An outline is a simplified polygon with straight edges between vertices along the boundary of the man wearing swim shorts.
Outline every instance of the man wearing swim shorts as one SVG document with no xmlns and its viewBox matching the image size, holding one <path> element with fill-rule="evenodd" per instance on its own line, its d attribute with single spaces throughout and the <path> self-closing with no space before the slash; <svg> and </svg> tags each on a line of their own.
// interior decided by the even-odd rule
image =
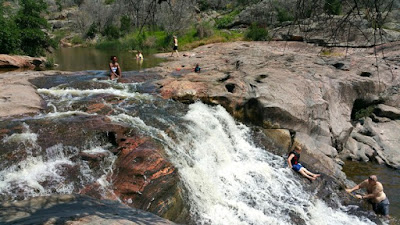
<svg viewBox="0 0 400 225">
<path fill-rule="evenodd" d="M 366 199 L 371 204 L 373 209 L 376 214 L 381 215 L 388 217 L 389 215 L 389 201 L 386 195 L 383 191 L 383 187 L 382 183 L 378 181 L 378 179 L 376 175 L 371 175 L 365 180 L 351 189 L 346 189 L 347 192 L 350 193 L 356 190 L 364 188 L 367 190 L 367 194 L 365 195 L 356 194 L 355 197 L 359 199 Z"/>
</svg>

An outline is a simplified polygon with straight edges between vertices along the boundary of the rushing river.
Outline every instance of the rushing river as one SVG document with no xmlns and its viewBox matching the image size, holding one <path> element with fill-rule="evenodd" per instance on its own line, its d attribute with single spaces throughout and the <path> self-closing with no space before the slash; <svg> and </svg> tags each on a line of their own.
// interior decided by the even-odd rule
<svg viewBox="0 0 400 225">
<path fill-rule="evenodd" d="M 374 224 L 368 218 L 355 216 L 350 213 L 352 206 L 332 208 L 303 187 L 291 170 L 285 167 L 283 157 L 271 154 L 265 149 L 258 147 L 253 143 L 250 128 L 234 120 L 222 106 L 208 106 L 199 102 L 189 105 L 159 98 L 152 90 L 151 85 L 147 82 L 123 84 L 101 79 L 106 75 L 101 71 L 84 75 L 67 77 L 57 76 L 34 82 L 48 106 L 43 113 L 30 117 L 0 121 L 0 130 L 7 133 L 0 141 L 0 200 L 24 199 L 34 196 L 49 195 L 61 193 L 79 193 L 86 185 L 97 181 L 101 187 L 100 195 L 105 196 L 113 195 L 113 183 L 111 179 L 115 157 L 110 151 L 111 147 L 103 136 L 88 128 L 101 118 L 113 124 L 122 124 L 152 137 L 164 146 L 170 160 L 178 169 L 181 181 L 185 188 L 194 224 L 295 224 L 293 218 L 306 224 Z M 83 154 L 99 153 L 103 155 L 98 165 L 92 165 L 79 156 Z M 93 112 L 92 105 L 104 104 L 106 110 Z M 132 71 L 126 77 L 140 76 Z"/>
</svg>

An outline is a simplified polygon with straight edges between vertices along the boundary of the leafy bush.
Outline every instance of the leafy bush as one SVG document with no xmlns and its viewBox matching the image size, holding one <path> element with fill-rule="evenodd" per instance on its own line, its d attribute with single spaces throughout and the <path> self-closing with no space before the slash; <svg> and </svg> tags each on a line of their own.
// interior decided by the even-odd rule
<svg viewBox="0 0 400 225">
<path fill-rule="evenodd" d="M 376 106 L 372 105 L 365 108 L 361 109 L 355 113 L 355 120 L 357 120 L 367 117 L 371 116 L 375 108 L 375 107 Z"/>
<path fill-rule="evenodd" d="M 282 23 L 283 22 L 289 21 L 293 21 L 294 19 L 294 17 L 291 12 L 289 12 L 286 8 L 276 7 L 277 15 L 277 20 Z"/>
<path fill-rule="evenodd" d="M 62 5 L 61 0 L 56 0 L 55 2 L 57 6 L 57 10 L 61 12 L 63 10 L 63 6 Z"/>
<path fill-rule="evenodd" d="M 55 62 L 54 58 L 52 57 L 47 57 L 45 63 L 45 68 L 50 69 L 54 68 Z"/>
<path fill-rule="evenodd" d="M 105 0 L 105 4 L 108 5 L 112 4 L 116 1 L 114 0 Z"/>
<path fill-rule="evenodd" d="M 122 34 L 124 34 L 128 33 L 131 29 L 131 24 L 132 22 L 130 17 L 126 15 L 123 15 L 120 20 L 120 30 Z"/>
<path fill-rule="evenodd" d="M 239 10 L 235 10 L 231 12 L 228 14 L 223 16 L 223 17 L 215 19 L 216 27 L 220 29 L 226 28 L 232 23 L 234 19 L 240 12 Z"/>
<path fill-rule="evenodd" d="M 86 37 L 92 39 L 95 37 L 97 32 L 98 32 L 97 25 L 94 23 L 92 23 L 92 24 L 89 28 L 86 34 Z"/>
<path fill-rule="evenodd" d="M 333 15 L 340 15 L 342 11 L 342 5 L 341 0 L 325 0 L 325 3 L 324 8 L 327 13 Z"/>
<path fill-rule="evenodd" d="M 263 27 L 260 27 L 255 23 L 251 25 L 249 29 L 245 35 L 246 39 L 256 41 L 265 41 L 269 40 L 269 36 L 268 31 L 267 29 Z"/>
<path fill-rule="evenodd" d="M 82 44 L 83 42 L 83 40 L 81 36 L 77 35 L 75 36 L 71 39 L 71 43 L 76 45 L 77 44 Z"/>
<path fill-rule="evenodd" d="M 112 25 L 109 25 L 105 27 L 103 34 L 105 36 L 109 39 L 118 39 L 120 36 L 120 31 L 116 26 Z"/>
<path fill-rule="evenodd" d="M 213 28 L 209 22 L 203 22 L 196 25 L 196 36 L 200 38 L 211 37 L 214 33 L 214 32 Z"/>
</svg>

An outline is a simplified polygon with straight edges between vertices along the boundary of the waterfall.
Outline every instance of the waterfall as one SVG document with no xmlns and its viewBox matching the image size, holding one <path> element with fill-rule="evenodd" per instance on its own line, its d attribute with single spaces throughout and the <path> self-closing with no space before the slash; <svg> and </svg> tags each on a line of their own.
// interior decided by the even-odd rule
<svg viewBox="0 0 400 225">
<path fill-rule="evenodd" d="M 129 120 L 129 124 L 137 127 L 158 139 L 162 137 L 171 161 L 177 167 L 184 185 L 186 189 L 192 216 L 196 224 L 294 224 L 292 217 L 299 218 L 307 224 L 374 224 L 366 218 L 360 218 L 346 213 L 346 208 L 336 209 L 331 208 L 308 192 L 304 190 L 298 179 L 303 179 L 294 175 L 292 170 L 285 166 L 284 158 L 274 155 L 263 149 L 255 146 L 252 142 L 249 128 L 235 121 L 223 107 L 219 106 L 211 107 L 198 102 L 190 105 L 188 113 L 184 117 L 184 127 L 171 125 L 171 129 L 175 132 L 176 139 L 170 138 L 162 131 L 150 126 L 146 127 L 142 120 L 125 115 L 113 116 L 114 121 L 125 122 Z"/>
<path fill-rule="evenodd" d="M 103 104 L 111 109 L 107 115 L 111 122 L 127 125 L 163 144 L 169 159 L 178 170 L 187 198 L 192 219 L 197 224 L 294 224 L 298 222 L 306 224 L 373 224 L 369 219 L 354 216 L 347 213 L 348 208 L 343 206 L 337 209 L 329 207 L 313 193 L 305 190 L 299 181 L 300 177 L 285 165 L 285 159 L 255 145 L 252 140 L 250 129 L 234 120 L 222 106 L 208 106 L 199 102 L 192 104 L 188 107 L 169 100 L 163 100 L 152 95 L 136 92 L 139 84 L 123 84 L 104 81 L 93 81 L 112 86 L 98 89 L 87 89 L 85 85 L 82 90 L 73 87 L 59 86 L 48 89 L 43 88 L 38 90 L 51 108 L 49 112 L 29 118 L 27 120 L 43 120 L 46 124 L 66 118 L 73 120 L 75 115 L 81 115 L 75 119 L 94 118 L 99 115 L 93 112 L 86 112 L 85 108 L 90 101 Z M 85 149 L 59 144 L 43 149 L 37 143 L 41 136 L 31 131 L 28 125 L 24 124 L 22 131 L 3 137 L 1 144 L 18 145 L 26 151 L 27 155 L 0 171 L 0 199 L 5 200 L 23 199 L 32 196 L 51 195 L 57 193 L 76 193 L 86 185 L 97 183 L 105 195 L 113 192 L 111 177 L 114 162 L 117 157 L 109 151 L 114 146 L 105 146 L 94 144 Z M 105 155 L 98 168 L 94 169 L 86 161 L 81 159 L 81 154 L 95 155 L 100 154 Z M 107 101 L 103 96 L 116 100 Z"/>
</svg>

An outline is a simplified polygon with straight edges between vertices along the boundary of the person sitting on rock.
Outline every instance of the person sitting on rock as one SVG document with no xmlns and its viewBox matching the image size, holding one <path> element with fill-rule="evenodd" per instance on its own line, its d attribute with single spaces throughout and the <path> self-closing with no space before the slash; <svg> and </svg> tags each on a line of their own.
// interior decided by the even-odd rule
<svg viewBox="0 0 400 225">
<path fill-rule="evenodd" d="M 123 77 L 122 76 L 122 74 L 120 66 L 117 61 L 118 61 L 117 57 L 115 56 L 111 56 L 110 60 L 112 61 L 109 63 L 110 75 L 110 79 L 112 80 Z"/>
<path fill-rule="evenodd" d="M 301 151 L 302 151 L 301 147 L 297 146 L 295 146 L 294 151 L 292 151 L 290 152 L 287 160 L 289 168 L 291 168 L 295 171 L 298 172 L 305 177 L 311 180 L 315 180 L 316 178 L 320 176 L 320 174 L 316 174 L 312 173 L 309 171 L 299 163 L 300 155 Z"/>
<path fill-rule="evenodd" d="M 197 73 L 200 73 L 201 68 L 198 63 L 197 63 L 195 67 L 194 69 L 193 67 L 193 71 Z"/>
<path fill-rule="evenodd" d="M 376 214 L 381 215 L 388 217 L 389 217 L 389 201 L 386 195 L 383 191 L 383 187 L 382 183 L 379 182 L 377 176 L 375 175 L 371 175 L 365 180 L 359 184 L 350 189 L 346 189 L 346 192 L 350 193 L 354 191 L 359 189 L 364 188 L 367 190 L 367 194 L 365 195 L 356 194 L 355 197 L 359 199 L 367 199 L 370 204 L 372 205 L 373 209 Z"/>
</svg>

